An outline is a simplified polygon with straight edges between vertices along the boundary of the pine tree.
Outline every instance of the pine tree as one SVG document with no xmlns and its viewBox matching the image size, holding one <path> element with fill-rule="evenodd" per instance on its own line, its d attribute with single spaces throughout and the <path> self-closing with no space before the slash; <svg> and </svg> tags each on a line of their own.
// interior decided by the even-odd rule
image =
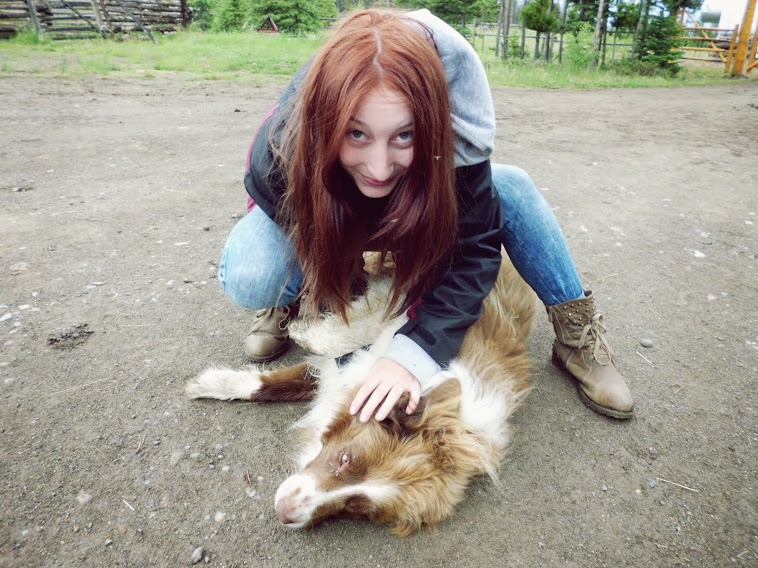
<svg viewBox="0 0 758 568">
<path fill-rule="evenodd" d="M 527 28 L 536 31 L 535 60 L 539 58 L 539 43 L 541 34 L 553 32 L 558 30 L 560 26 L 560 21 L 558 16 L 555 12 L 551 11 L 551 0 L 534 0 L 525 4 L 521 11 L 521 17 L 523 25 Z"/>
</svg>

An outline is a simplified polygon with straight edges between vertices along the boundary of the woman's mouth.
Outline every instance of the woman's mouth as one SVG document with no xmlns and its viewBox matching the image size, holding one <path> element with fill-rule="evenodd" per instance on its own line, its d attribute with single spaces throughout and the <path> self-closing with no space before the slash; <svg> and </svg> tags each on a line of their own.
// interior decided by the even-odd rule
<svg viewBox="0 0 758 568">
<path fill-rule="evenodd" d="M 387 179 L 382 181 L 371 178 L 361 174 L 361 177 L 366 184 L 373 187 L 385 187 L 388 185 L 394 184 L 395 181 L 397 176 L 393 176 Z"/>
</svg>

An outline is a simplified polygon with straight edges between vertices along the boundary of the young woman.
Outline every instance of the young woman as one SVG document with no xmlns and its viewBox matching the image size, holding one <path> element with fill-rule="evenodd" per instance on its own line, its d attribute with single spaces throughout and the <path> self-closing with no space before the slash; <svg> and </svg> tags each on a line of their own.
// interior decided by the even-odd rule
<svg viewBox="0 0 758 568">
<path fill-rule="evenodd" d="M 391 254 L 396 267 L 391 312 L 400 313 L 415 304 L 414 316 L 396 335 L 391 348 L 376 363 L 352 403 L 351 412 L 363 420 L 383 420 L 404 393 L 410 394 L 407 412 L 415 410 L 426 382 L 455 356 L 469 326 L 479 318 L 482 301 L 494 284 L 500 264 L 500 245 L 504 245 L 518 271 L 545 304 L 555 330 L 554 357 L 577 380 L 581 399 L 595 411 L 617 418 L 631 418 L 634 403 L 605 338 L 602 317 L 594 312 L 592 292 L 584 292 L 557 220 L 528 176 L 520 169 L 488 162 L 494 146 L 495 116 L 487 78 L 477 54 L 463 37 L 426 10 L 408 13 L 361 11 L 347 18 L 313 59 L 298 73 L 265 120 L 250 150 L 245 185 L 254 206 L 231 232 L 222 255 L 218 281 L 236 304 L 257 311 L 256 321 L 244 347 L 252 361 L 265 362 L 279 357 L 288 347 L 287 325 L 302 298 L 308 311 L 326 307 L 344 315 L 354 284 L 361 279 L 362 253 L 369 249 Z"/>
</svg>

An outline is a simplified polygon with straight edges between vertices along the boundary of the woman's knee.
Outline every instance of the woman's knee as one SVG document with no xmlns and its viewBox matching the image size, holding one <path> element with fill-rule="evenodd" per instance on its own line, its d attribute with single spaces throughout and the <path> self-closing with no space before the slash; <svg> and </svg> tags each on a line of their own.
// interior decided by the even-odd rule
<svg viewBox="0 0 758 568">
<path fill-rule="evenodd" d="M 261 218 L 260 211 L 254 216 L 252 211 L 236 225 L 227 239 L 219 264 L 218 279 L 223 290 L 235 304 L 251 309 L 262 309 L 291 302 L 299 291 L 298 286 L 293 280 L 295 266 L 293 253 L 285 233 L 271 222 Z"/>
<path fill-rule="evenodd" d="M 530 202 L 539 203 L 543 201 L 543 197 L 527 172 L 520 168 L 515 166 L 499 164 L 492 164 L 492 181 L 504 205 L 512 207 L 516 205 L 527 204 Z"/>
</svg>

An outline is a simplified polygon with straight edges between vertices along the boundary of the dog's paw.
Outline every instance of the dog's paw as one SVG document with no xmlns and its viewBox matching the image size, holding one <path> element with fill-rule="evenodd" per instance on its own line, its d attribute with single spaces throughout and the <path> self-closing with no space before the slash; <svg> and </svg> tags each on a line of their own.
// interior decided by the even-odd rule
<svg viewBox="0 0 758 568">
<path fill-rule="evenodd" d="M 190 381 L 184 389 L 187 396 L 194 399 L 203 398 L 210 398 L 222 400 L 249 400 L 261 387 L 260 373 L 256 370 L 234 370 L 226 368 L 210 368 Z"/>
</svg>

